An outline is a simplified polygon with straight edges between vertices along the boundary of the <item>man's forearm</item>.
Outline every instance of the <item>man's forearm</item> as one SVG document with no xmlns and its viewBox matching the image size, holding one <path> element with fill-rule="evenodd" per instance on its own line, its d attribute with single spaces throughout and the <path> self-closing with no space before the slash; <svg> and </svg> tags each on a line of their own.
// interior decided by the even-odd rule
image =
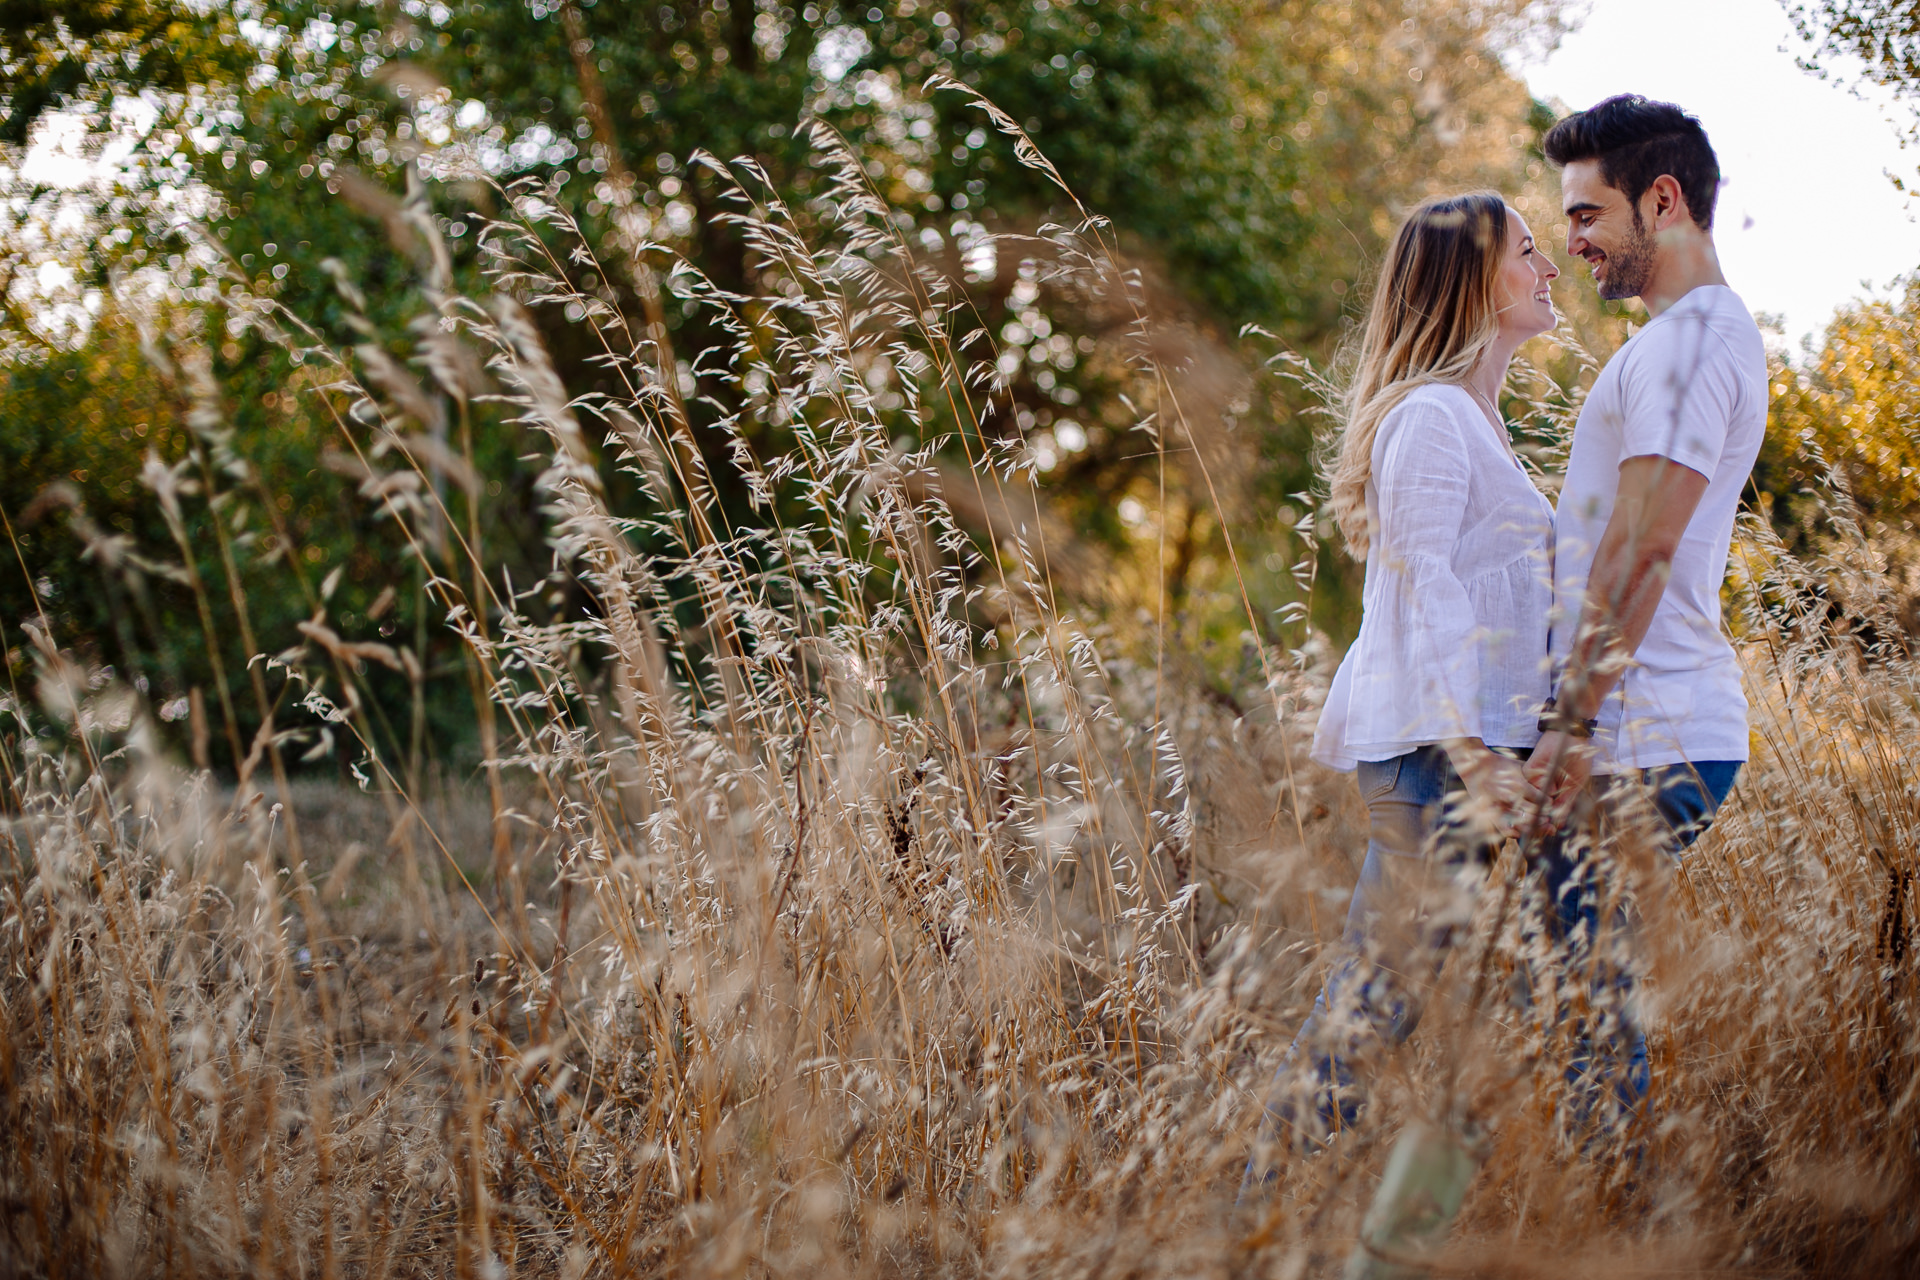
<svg viewBox="0 0 1920 1280">
<path fill-rule="evenodd" d="M 1648 632 L 1670 575 L 1672 552 L 1664 547 L 1630 546 L 1632 539 L 1616 536 L 1616 529 L 1610 527 L 1594 560 L 1574 645 L 1556 697 L 1556 706 L 1563 715 L 1576 720 L 1592 719 L 1617 683 Z"/>
<path fill-rule="evenodd" d="M 1592 721 L 1645 637 L 1662 596 L 1671 568 L 1671 551 L 1632 545 L 1639 541 L 1611 524 L 1596 555 L 1570 658 L 1555 697 L 1555 711 L 1564 724 L 1543 734 L 1529 762 L 1529 775 L 1548 791 L 1542 807 L 1549 827 L 1563 820 L 1593 767 L 1591 744 L 1572 736 L 1564 721 Z"/>
<path fill-rule="evenodd" d="M 1594 718 L 1648 632 L 1670 576 L 1672 561 L 1709 481 L 1703 474 L 1655 454 L 1627 459 L 1621 466 L 1621 481 L 1614 508 L 1594 555 L 1575 640 L 1555 699 L 1559 714 L 1580 721 Z"/>
</svg>

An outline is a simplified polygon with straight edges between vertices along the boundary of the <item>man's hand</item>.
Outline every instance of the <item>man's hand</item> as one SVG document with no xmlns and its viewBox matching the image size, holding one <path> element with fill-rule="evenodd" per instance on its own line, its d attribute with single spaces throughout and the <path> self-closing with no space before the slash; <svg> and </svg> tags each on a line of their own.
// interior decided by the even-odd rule
<svg viewBox="0 0 1920 1280">
<path fill-rule="evenodd" d="M 1527 778 L 1546 798 L 1546 822 L 1555 829 L 1565 822 L 1579 793 L 1590 777 L 1595 753 L 1589 739 L 1577 738 L 1563 731 L 1555 730 L 1543 735 L 1532 752 L 1526 765 Z"/>
<path fill-rule="evenodd" d="M 1521 762 L 1493 752 L 1478 738 L 1452 740 L 1443 745 L 1469 797 L 1470 811 L 1503 837 L 1515 834 L 1544 801 L 1543 795 Z"/>
<path fill-rule="evenodd" d="M 1662 455 L 1639 455 L 1622 462 L 1614 508 L 1595 553 L 1575 637 L 1557 692 L 1559 714 L 1575 721 L 1596 717 L 1606 696 L 1615 687 L 1646 636 L 1663 595 L 1673 559 L 1710 481 L 1707 476 Z M 1564 823 L 1593 768 L 1592 743 L 1557 731 L 1547 733 L 1536 746 L 1527 765 L 1529 777 L 1548 794 L 1548 819 L 1555 828 Z"/>
</svg>

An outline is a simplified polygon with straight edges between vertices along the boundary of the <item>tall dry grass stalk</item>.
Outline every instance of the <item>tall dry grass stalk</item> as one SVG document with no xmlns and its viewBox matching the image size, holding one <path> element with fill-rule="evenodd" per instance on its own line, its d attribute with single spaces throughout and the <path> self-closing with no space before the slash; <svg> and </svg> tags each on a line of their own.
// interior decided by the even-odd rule
<svg viewBox="0 0 1920 1280">
<path fill-rule="evenodd" d="M 1674 878 L 1629 839 L 1614 853 L 1650 942 L 1657 1109 L 1632 1158 L 1569 1144 L 1558 1123 L 1566 1051 L 1547 1002 L 1511 996 L 1530 963 L 1526 908 L 1490 892 L 1418 1038 L 1384 1063 L 1367 1125 L 1319 1156 L 1287 1162 L 1271 1199 L 1234 1209 L 1268 1076 L 1309 1002 L 1364 838 L 1357 797 L 1302 753 L 1329 666 L 1320 640 L 1256 656 L 1255 705 L 1229 709 L 1153 654 L 1118 652 L 1055 594 L 1066 565 L 1015 447 L 981 424 L 1001 405 L 992 355 L 947 267 L 906 242 L 841 140 L 815 133 L 833 171 L 824 244 L 741 162 L 731 222 L 765 266 L 763 293 L 733 297 L 642 244 L 628 263 L 592 263 L 556 206 L 523 189 L 486 235 L 495 291 L 456 296 L 418 191 L 389 211 L 417 248 L 434 309 L 421 327 L 425 379 L 374 349 L 333 354 L 284 314 L 257 316 L 323 363 L 347 471 L 409 534 L 491 714 L 485 797 L 438 799 L 418 771 L 367 752 L 366 812 L 288 783 L 269 729 L 232 793 L 166 759 L 132 691 L 80 669 L 29 619 L 40 686 L 6 693 L 4 875 L 0 877 L 0 1257 L 10 1275 L 1321 1275 L 1347 1253 L 1392 1135 L 1411 1117 L 1469 1116 L 1490 1152 L 1440 1269 L 1477 1274 L 1888 1274 L 1919 1259 L 1914 921 L 1920 676 L 1862 538 L 1807 566 L 1748 527 L 1734 586 L 1759 750 L 1717 826 Z M 479 395 L 501 395 L 542 450 L 556 564 L 588 589 L 593 609 L 565 625 L 535 625 L 512 584 L 489 576 L 459 424 Z M 752 528 L 726 522 L 659 322 L 630 321 L 571 279 L 614 271 L 727 327 L 725 456 L 766 503 Z M 332 631 L 320 591 L 299 648 L 258 664 L 343 741 L 369 742 L 352 667 L 409 657 Z M 1102 222 L 999 243 L 1112 307 L 1139 305 Z M 572 395 L 548 361 L 527 308 L 572 306 L 591 323 L 614 392 Z M 1139 314 L 1146 440 L 1209 457 Z M 615 517 L 594 458 L 603 438 L 652 514 Z M 936 433 L 895 440 L 896 403 Z M 773 494 L 802 494 L 806 520 L 778 519 Z M 491 889 L 459 869 L 492 863 Z M 1463 999 L 1477 971 L 1493 998 Z"/>
</svg>

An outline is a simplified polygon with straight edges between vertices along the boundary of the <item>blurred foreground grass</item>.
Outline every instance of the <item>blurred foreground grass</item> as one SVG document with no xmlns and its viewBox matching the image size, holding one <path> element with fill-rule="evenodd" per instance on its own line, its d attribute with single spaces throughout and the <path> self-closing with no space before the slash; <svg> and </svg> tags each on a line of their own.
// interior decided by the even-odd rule
<svg viewBox="0 0 1920 1280">
<path fill-rule="evenodd" d="M 1314 993 L 1319 952 L 1337 933 L 1363 821 L 1350 785 L 1303 756 L 1330 663 L 1324 636 L 1278 644 L 1249 616 L 1237 683 L 1223 690 L 1151 610 L 1117 621 L 1070 606 L 1061 579 L 1113 572 L 1047 516 L 1027 452 L 979 429 L 1006 383 L 945 268 L 915 251 L 843 141 L 818 128 L 834 225 L 818 243 L 739 165 L 735 226 L 771 287 L 740 295 L 683 269 L 662 285 L 732 336 L 718 371 L 740 406 L 713 426 L 749 492 L 797 488 L 803 512 L 746 528 L 723 519 L 660 328 L 631 321 L 570 281 L 568 216 L 532 186 L 502 191 L 503 216 L 479 228 L 490 289 L 462 294 L 420 253 L 432 303 L 414 360 L 336 352 L 269 304 L 252 321 L 323 372 L 303 391 L 338 409 L 363 499 L 395 525 L 471 676 L 484 733 L 476 781 L 442 782 L 381 752 L 358 669 L 407 670 L 405 651 L 335 630 L 325 580 L 311 586 L 298 635 L 249 638 L 260 729 L 228 789 L 164 751 L 145 700 L 26 619 L 35 683 L 5 694 L 0 892 L 0 1267 L 62 1275 L 1324 1275 L 1346 1255 L 1392 1137 L 1410 1117 L 1471 1112 L 1492 1143 L 1440 1269 L 1477 1275 L 1900 1274 L 1920 1262 L 1920 1046 L 1913 938 L 1920 682 L 1900 613 L 1908 598 L 1836 487 L 1823 500 L 1833 540 L 1796 556 L 1757 518 L 1743 528 L 1730 592 L 1755 709 L 1756 755 L 1717 826 L 1675 877 L 1639 847 L 1613 851 L 1650 943 L 1657 1112 L 1637 1164 L 1567 1147 L 1554 1122 L 1567 1054 L 1549 1001 L 1465 1009 L 1454 969 L 1418 1038 L 1388 1062 L 1367 1127 L 1317 1159 L 1289 1164 L 1269 1202 L 1233 1209 L 1266 1078 Z M 499 396 L 539 450 L 550 545 L 590 607 L 551 618 L 491 571 L 467 494 L 488 479 L 449 424 L 477 396 Z M 1146 447 L 1216 458 L 1181 409 L 1205 371 L 1166 360 L 1146 293 L 1094 216 L 1018 243 L 1050 281 L 1130 316 Z M 170 527 L 190 482 L 253 482 L 195 379 L 205 353 L 156 335 L 148 355 L 193 404 L 204 472 L 148 477 Z M 555 374 L 528 308 L 577 308 L 600 344 L 606 388 L 573 395 Z M 285 756 L 321 736 L 356 746 L 361 792 L 295 781 Z M 881 396 L 941 398 L 953 429 L 925 443 L 889 435 Z M 1503 978 L 1528 964 L 1523 918 L 1479 931 Z M 789 430 L 792 450 L 763 456 L 744 422 Z M 645 518 L 614 514 L 610 483 L 645 494 Z M 619 451 L 615 482 L 587 461 L 589 436 Z"/>
</svg>

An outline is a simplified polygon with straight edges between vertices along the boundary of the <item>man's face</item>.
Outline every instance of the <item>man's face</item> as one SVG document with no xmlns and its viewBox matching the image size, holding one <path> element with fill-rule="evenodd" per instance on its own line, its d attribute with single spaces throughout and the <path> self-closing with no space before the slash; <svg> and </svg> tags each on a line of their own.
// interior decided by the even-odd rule
<svg viewBox="0 0 1920 1280">
<path fill-rule="evenodd" d="M 1630 205 L 1622 192 L 1603 181 L 1598 159 L 1571 161 L 1562 171 L 1563 206 L 1568 218 L 1567 243 L 1569 252 L 1585 259 L 1592 268 L 1594 280 L 1602 299 L 1622 299 L 1641 295 L 1653 272 L 1656 241 L 1637 210 Z"/>
</svg>

